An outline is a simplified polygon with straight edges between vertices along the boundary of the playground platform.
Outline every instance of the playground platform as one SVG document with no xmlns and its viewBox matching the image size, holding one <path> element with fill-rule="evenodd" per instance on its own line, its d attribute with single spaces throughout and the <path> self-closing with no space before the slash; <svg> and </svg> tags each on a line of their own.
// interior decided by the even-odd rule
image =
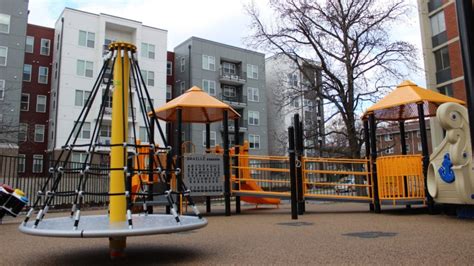
<svg viewBox="0 0 474 266">
<path fill-rule="evenodd" d="M 299 220 L 291 220 L 289 204 L 283 202 L 279 209 L 274 207 L 254 209 L 254 205 L 242 205 L 242 214 L 224 217 L 224 206 L 213 206 L 213 214 L 205 215 L 209 222 L 208 226 L 200 230 L 166 235 L 157 235 L 141 237 L 130 237 L 127 241 L 127 257 L 117 264 L 284 264 L 288 265 L 309 264 L 420 264 L 452 265 L 471 264 L 474 260 L 474 221 L 460 219 L 444 215 L 429 215 L 422 209 L 387 208 L 382 214 L 369 213 L 367 204 L 349 203 L 306 203 L 306 214 L 299 216 Z M 2 265 L 99 265 L 113 264 L 108 255 L 108 241 L 104 239 L 79 239 L 31 237 L 21 233 L 17 229 L 21 219 L 4 219 L 0 227 Z M 85 211 L 83 215 L 104 213 L 104 209 L 94 211 Z M 51 213 L 50 217 L 67 215 L 67 213 Z M 199 206 L 200 210 L 205 210 L 205 206 Z"/>
</svg>

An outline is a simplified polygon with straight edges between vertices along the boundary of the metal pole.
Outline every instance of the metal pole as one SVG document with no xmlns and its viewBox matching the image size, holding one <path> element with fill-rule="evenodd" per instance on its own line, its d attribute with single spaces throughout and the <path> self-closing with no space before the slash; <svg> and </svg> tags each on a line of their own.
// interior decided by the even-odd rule
<svg viewBox="0 0 474 266">
<path fill-rule="evenodd" d="M 210 153 L 210 123 L 206 123 L 206 132 L 205 130 L 206 138 L 206 153 Z M 211 212 L 211 200 L 210 196 L 206 196 L 206 212 L 209 213 Z"/>
<path fill-rule="evenodd" d="M 376 161 L 377 157 L 376 136 L 376 130 L 375 117 L 373 113 L 369 115 L 370 135 L 371 153 L 372 173 L 373 179 L 374 201 L 374 209 L 375 213 L 380 213 L 381 211 L 380 201 L 379 196 L 378 189 L 377 170 Z"/>
<path fill-rule="evenodd" d="M 153 184 L 154 178 L 153 180 L 154 156 L 154 150 L 150 149 L 149 154 L 149 159 L 148 166 L 149 170 L 148 181 L 148 193 L 147 200 L 149 201 L 153 201 Z M 148 136 L 148 140 L 150 144 L 154 143 L 154 135 L 155 119 L 154 117 L 150 117 L 150 135 Z M 153 208 L 152 204 L 148 204 L 147 206 L 147 210 L 146 211 L 150 214 L 154 213 L 153 212 Z"/>
<path fill-rule="evenodd" d="M 173 142 L 175 142 L 173 138 L 172 137 L 173 135 L 173 131 L 174 127 L 172 123 L 170 122 L 169 122 L 166 124 L 167 128 L 167 143 L 169 144 L 173 143 L 170 141 L 173 139 Z M 172 150 L 167 153 L 166 164 L 166 168 L 167 170 L 171 170 L 172 163 L 173 159 L 173 154 L 176 150 Z M 171 171 L 166 171 L 166 190 L 170 190 L 171 186 L 170 185 L 171 178 L 172 176 Z M 170 214 L 171 212 L 171 206 L 167 205 L 166 204 L 165 210 L 166 214 Z"/>
<path fill-rule="evenodd" d="M 297 158 L 298 162 L 296 165 L 296 170 L 298 197 L 298 214 L 303 216 L 304 212 L 304 207 L 305 203 L 304 200 L 304 196 L 302 170 L 301 161 L 302 163 L 302 148 L 303 144 L 302 137 L 302 130 L 298 112 L 294 116 L 294 131 L 296 148 L 295 151 L 295 155 Z"/>
<path fill-rule="evenodd" d="M 400 136 L 401 150 L 402 155 L 407 155 L 406 142 L 405 122 L 403 121 L 399 121 Z M 408 189 L 407 180 L 407 176 L 404 176 L 403 179 L 404 183 L 403 181 L 404 186 L 405 196 L 408 196 Z M 406 205 L 407 208 L 409 208 L 412 206 L 410 205 Z"/>
<path fill-rule="evenodd" d="M 223 125 L 224 129 L 223 136 L 224 155 L 223 153 L 224 167 L 224 174 L 225 178 L 224 182 L 225 192 L 224 190 L 225 204 L 225 215 L 230 217 L 231 213 L 231 209 L 230 211 L 231 206 L 230 191 L 230 185 L 229 152 L 228 131 L 228 114 L 227 110 L 223 110 Z"/>
<path fill-rule="evenodd" d="M 181 150 L 182 142 L 182 109 L 178 108 L 176 112 L 177 114 L 177 126 L 176 147 L 176 167 L 182 169 L 182 148 Z M 182 171 L 180 171 L 175 174 L 176 178 L 178 189 L 177 187 L 178 192 L 181 192 L 182 188 Z M 181 198 L 179 195 L 176 200 L 177 204 L 177 212 L 179 213 L 181 209 Z"/>
<path fill-rule="evenodd" d="M 234 165 L 238 167 L 239 167 L 239 157 L 240 149 L 239 144 L 240 146 L 240 140 L 239 131 L 240 129 L 239 118 L 235 118 L 234 121 L 234 152 L 235 156 Z M 236 212 L 237 214 L 241 213 L 241 201 L 240 196 L 236 196 L 235 198 L 236 204 Z M 236 168 L 235 172 L 235 176 L 238 181 L 239 179 L 239 175 L 240 173 L 238 168 Z M 240 180 L 239 183 L 234 185 L 236 185 L 239 189 L 240 187 Z"/>
<path fill-rule="evenodd" d="M 366 119 L 364 119 L 363 122 L 364 130 L 365 150 L 365 156 L 368 161 L 371 157 L 370 154 L 370 142 L 369 125 L 369 121 Z M 371 165 L 370 160 L 367 164 L 367 172 L 370 173 L 371 169 Z M 374 204 L 371 202 L 369 205 L 369 207 L 370 211 L 374 211 Z M 369 178 L 368 177 L 367 183 L 368 185 L 372 185 L 372 180 Z M 368 193 L 370 198 L 372 198 L 372 189 L 369 189 Z"/>
<path fill-rule="evenodd" d="M 292 126 L 288 128 L 289 146 L 289 151 L 288 149 L 289 154 L 290 172 L 290 178 L 291 198 L 291 216 L 293 220 L 297 220 L 298 218 L 297 194 L 296 165 L 295 149 L 294 136 L 294 126 L 293 128 Z"/>
<path fill-rule="evenodd" d="M 423 102 L 420 103 L 417 103 L 419 120 L 420 134 L 421 137 L 422 151 L 423 172 L 425 185 L 425 193 L 427 197 L 428 204 L 428 208 L 430 213 L 433 213 L 434 202 L 432 197 L 431 196 L 428 192 L 427 187 L 427 172 L 429 164 L 429 157 L 427 137 L 426 127 L 425 123 L 424 106 Z"/>
</svg>

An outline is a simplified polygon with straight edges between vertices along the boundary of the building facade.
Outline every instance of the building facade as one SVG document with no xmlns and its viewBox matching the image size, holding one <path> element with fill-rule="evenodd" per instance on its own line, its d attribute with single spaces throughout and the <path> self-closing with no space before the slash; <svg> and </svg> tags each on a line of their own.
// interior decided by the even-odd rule
<svg viewBox="0 0 474 266">
<path fill-rule="evenodd" d="M 54 41 L 54 29 L 35 25 L 28 24 L 27 29 L 24 64 L 23 69 L 23 83 L 20 106 L 20 129 L 18 137 L 20 162 L 18 172 L 23 176 L 43 175 L 47 166 L 43 163 L 43 159 L 46 159 L 48 123 L 49 117 L 49 107 L 51 88 L 51 76 Z"/>
<path fill-rule="evenodd" d="M 463 68 L 460 43 L 457 20 L 456 5 L 454 0 L 418 0 L 419 18 L 422 37 L 423 53 L 426 78 L 427 88 L 434 90 L 439 92 L 465 101 L 466 97 Z M 431 134 L 433 145 L 437 145 L 442 141 L 443 133 L 435 117 L 430 122 L 432 130 Z"/>
<path fill-rule="evenodd" d="M 18 155 L 18 141 L 20 110 L 20 105 L 22 82 L 23 67 L 25 50 L 25 39 L 27 26 L 28 10 L 28 0 L 5 0 L 0 2 L 0 154 Z"/>
<path fill-rule="evenodd" d="M 192 37 L 174 48 L 175 56 L 175 91 L 177 96 L 193 86 L 198 86 L 211 95 L 230 105 L 241 115 L 240 124 L 240 141 L 249 140 L 250 154 L 268 154 L 267 109 L 267 104 L 265 90 L 265 54 L 195 37 Z M 185 127 L 184 141 L 192 141 L 195 152 L 202 153 L 205 149 L 205 125 L 199 124 L 190 124 Z M 223 130 L 222 123 L 212 123 L 211 128 L 211 147 L 217 145 L 223 145 L 222 136 Z M 229 121 L 230 144 L 234 144 L 233 126 L 235 122 Z"/>
<path fill-rule="evenodd" d="M 138 48 L 137 56 L 144 79 L 155 107 L 164 104 L 166 99 L 167 31 L 147 26 L 138 21 L 131 20 L 104 14 L 95 14 L 69 8 L 65 8 L 55 25 L 55 42 L 53 64 L 53 74 L 48 148 L 49 152 L 57 152 L 66 141 L 86 102 L 95 81 L 104 62 L 103 56 L 107 53 L 108 44 L 114 41 L 123 41 L 135 44 Z M 78 134 L 78 143 L 89 143 L 100 107 L 100 99 L 96 99 L 92 104 L 91 113 L 88 117 L 82 129 Z M 109 143 L 111 134 L 111 94 L 109 94 L 104 121 L 100 129 L 99 142 L 104 143 Z M 135 131 L 139 133 L 141 141 L 148 139 L 140 111 L 136 92 L 132 92 L 134 110 L 137 120 Z M 74 153 L 72 161 L 82 161 L 85 155 L 84 153 Z M 133 130 L 129 111 L 129 136 L 132 136 Z M 100 85 L 103 94 L 106 83 Z M 104 160 L 109 159 L 104 156 Z"/>
<path fill-rule="evenodd" d="M 319 98 L 316 90 L 320 90 L 318 85 L 321 84 L 321 71 L 318 64 L 308 64 L 301 63 L 303 71 L 291 60 L 283 55 L 276 55 L 266 59 L 266 89 L 268 112 L 273 115 L 268 117 L 269 151 L 271 155 L 286 155 L 288 148 L 288 127 L 294 124 L 293 116 L 298 113 L 304 126 L 304 145 L 306 148 L 305 153 L 309 156 L 316 156 L 321 155 L 321 147 L 324 146 L 324 114 L 323 101 Z M 310 78 L 314 82 L 309 82 Z"/>
<path fill-rule="evenodd" d="M 377 150 L 380 155 L 397 155 L 402 154 L 401 138 L 400 131 L 398 123 L 394 124 L 390 124 L 387 126 L 380 127 L 377 131 Z M 407 154 L 422 154 L 422 149 L 421 138 L 418 121 L 411 122 L 405 122 L 405 134 L 406 150 Z M 426 125 L 428 148 L 428 153 L 431 154 L 432 150 L 431 136 L 430 131 L 430 124 L 426 120 Z"/>
</svg>

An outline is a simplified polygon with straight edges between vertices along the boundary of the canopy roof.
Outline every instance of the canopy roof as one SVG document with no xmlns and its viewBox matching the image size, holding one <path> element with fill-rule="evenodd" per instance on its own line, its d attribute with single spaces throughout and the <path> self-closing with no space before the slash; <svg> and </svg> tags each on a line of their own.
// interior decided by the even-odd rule
<svg viewBox="0 0 474 266">
<path fill-rule="evenodd" d="M 209 123 L 224 120 L 223 111 L 228 109 L 228 119 L 234 119 L 240 117 L 240 114 L 227 104 L 226 104 L 204 92 L 201 88 L 194 86 L 181 95 L 155 110 L 155 112 L 159 119 L 167 121 L 177 121 L 176 110 L 182 108 L 182 122 L 195 123 Z M 148 115 L 152 116 L 154 112 L 149 112 Z"/>
<path fill-rule="evenodd" d="M 442 104 L 448 102 L 453 102 L 462 104 L 466 103 L 458 99 L 441 94 L 418 86 L 414 83 L 406 80 L 396 87 L 396 89 L 372 106 L 364 113 L 362 118 L 365 119 L 371 114 L 375 114 L 375 120 L 399 121 L 413 119 L 418 119 L 418 114 L 417 103 L 423 103 L 425 116 L 435 116 L 437 107 Z"/>
</svg>

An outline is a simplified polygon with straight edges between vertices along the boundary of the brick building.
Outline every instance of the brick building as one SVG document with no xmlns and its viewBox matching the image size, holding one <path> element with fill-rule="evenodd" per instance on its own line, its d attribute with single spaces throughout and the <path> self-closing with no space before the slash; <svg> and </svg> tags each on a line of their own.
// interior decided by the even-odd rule
<svg viewBox="0 0 474 266">
<path fill-rule="evenodd" d="M 379 155 L 395 155 L 402 154 L 401 147 L 400 131 L 398 123 L 390 124 L 387 128 L 379 126 L 377 133 L 377 149 Z M 417 120 L 415 121 L 405 122 L 405 134 L 406 148 L 407 154 L 421 154 L 422 152 L 421 138 L 419 128 L 419 124 Z M 432 151 L 431 137 L 430 130 L 430 124 L 426 122 L 427 137 L 428 145 L 428 150 L 430 154 Z"/>
</svg>

